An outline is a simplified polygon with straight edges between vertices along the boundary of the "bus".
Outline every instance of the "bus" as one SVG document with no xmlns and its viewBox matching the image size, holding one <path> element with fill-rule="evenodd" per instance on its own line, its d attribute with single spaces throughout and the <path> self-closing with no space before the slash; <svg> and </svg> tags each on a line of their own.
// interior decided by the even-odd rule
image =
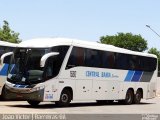
<svg viewBox="0 0 160 120">
<path fill-rule="evenodd" d="M 2 98 L 2 90 L 4 86 L 6 80 L 7 74 L 8 64 L 1 64 L 1 60 L 0 62 L 0 101 Z M 16 46 L 16 44 L 3 41 L 0 41 L 0 58 L 2 54 L 3 55 L 5 53 L 13 51 Z"/>
<path fill-rule="evenodd" d="M 19 100 L 28 101 L 29 105 L 35 106 L 39 105 L 39 103 L 44 101 L 53 102 L 59 106 L 68 106 L 71 101 L 87 101 L 108 102 L 118 101 L 128 105 L 133 104 L 139 104 L 142 99 L 150 99 L 155 97 L 156 93 L 157 69 L 157 57 L 151 54 L 138 52 L 116 47 L 111 45 L 107 45 L 94 42 L 90 42 L 73 39 L 61 38 L 42 38 L 38 39 L 27 40 L 19 44 L 15 51 L 10 54 L 6 53 L 1 58 L 2 63 L 7 63 L 9 57 L 10 59 L 7 80 L 5 84 L 5 99 L 10 100 Z"/>
</svg>

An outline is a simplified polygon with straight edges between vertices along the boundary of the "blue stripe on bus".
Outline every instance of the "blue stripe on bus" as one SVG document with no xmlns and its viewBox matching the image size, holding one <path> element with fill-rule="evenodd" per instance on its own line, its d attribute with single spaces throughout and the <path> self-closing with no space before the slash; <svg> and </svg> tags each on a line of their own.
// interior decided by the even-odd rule
<svg viewBox="0 0 160 120">
<path fill-rule="evenodd" d="M 143 73 L 142 71 L 135 71 L 134 75 L 131 81 L 134 82 L 139 82 L 141 77 Z"/>
<path fill-rule="evenodd" d="M 135 71 L 129 70 L 125 79 L 125 81 L 129 81 L 128 82 L 132 80 L 133 74 L 134 76 Z"/>
<path fill-rule="evenodd" d="M 7 72 L 8 70 L 9 64 L 4 64 L 4 65 L 0 72 L 0 75 L 5 76 L 7 76 Z"/>
</svg>

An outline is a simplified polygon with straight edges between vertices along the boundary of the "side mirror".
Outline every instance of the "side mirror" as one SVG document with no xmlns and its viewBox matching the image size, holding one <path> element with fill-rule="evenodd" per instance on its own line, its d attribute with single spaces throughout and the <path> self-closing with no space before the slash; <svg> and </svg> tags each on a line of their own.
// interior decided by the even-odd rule
<svg viewBox="0 0 160 120">
<path fill-rule="evenodd" d="M 52 53 L 48 53 L 43 56 L 42 57 L 40 61 L 40 67 L 44 67 L 48 58 L 52 56 L 58 55 L 60 53 L 56 52 L 50 52 Z"/>
<path fill-rule="evenodd" d="M 7 63 L 8 64 L 9 64 L 11 57 L 13 54 L 13 52 L 10 52 L 6 53 L 2 55 L 0 61 L 1 59 L 1 64 Z"/>
</svg>

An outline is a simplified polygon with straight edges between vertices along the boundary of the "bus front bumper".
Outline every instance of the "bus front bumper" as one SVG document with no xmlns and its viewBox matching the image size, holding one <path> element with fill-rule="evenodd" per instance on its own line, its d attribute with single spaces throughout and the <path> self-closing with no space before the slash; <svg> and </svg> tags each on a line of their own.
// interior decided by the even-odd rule
<svg viewBox="0 0 160 120">
<path fill-rule="evenodd" d="M 5 84 L 4 94 L 4 98 L 7 100 L 23 101 L 43 101 L 44 95 L 44 88 L 36 90 L 30 89 L 18 88 L 10 87 L 6 85 Z"/>
</svg>

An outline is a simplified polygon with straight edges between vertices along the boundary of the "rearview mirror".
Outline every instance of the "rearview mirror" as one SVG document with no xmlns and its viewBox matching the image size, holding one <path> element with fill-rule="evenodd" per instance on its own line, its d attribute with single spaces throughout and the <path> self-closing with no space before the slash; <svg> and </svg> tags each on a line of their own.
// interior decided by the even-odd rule
<svg viewBox="0 0 160 120">
<path fill-rule="evenodd" d="M 11 57 L 13 54 L 13 52 L 9 52 L 4 54 L 1 56 L 1 64 L 5 64 L 3 63 L 9 64 Z"/>
<path fill-rule="evenodd" d="M 50 52 L 52 53 L 48 53 L 43 56 L 42 57 L 40 61 L 40 67 L 44 67 L 48 58 L 52 56 L 58 55 L 60 53 L 56 52 Z"/>
</svg>

